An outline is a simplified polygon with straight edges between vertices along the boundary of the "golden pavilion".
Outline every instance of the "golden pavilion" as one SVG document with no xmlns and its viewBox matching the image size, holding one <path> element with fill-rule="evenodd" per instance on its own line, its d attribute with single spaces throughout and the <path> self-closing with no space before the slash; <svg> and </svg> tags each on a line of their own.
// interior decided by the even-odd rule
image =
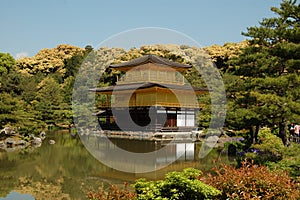
<svg viewBox="0 0 300 200">
<path fill-rule="evenodd" d="M 197 95 L 207 93 L 208 89 L 202 89 L 190 86 L 187 82 L 182 74 L 187 70 L 193 67 L 192 66 L 171 61 L 155 55 L 147 55 L 128 61 L 108 66 L 114 70 L 119 70 L 125 74 L 117 79 L 116 85 L 91 89 L 92 91 L 102 95 L 102 101 L 97 105 L 100 110 L 97 114 L 99 123 L 102 130 L 142 131 L 160 132 L 165 131 L 191 131 L 196 125 L 196 115 L 200 108 Z"/>
</svg>

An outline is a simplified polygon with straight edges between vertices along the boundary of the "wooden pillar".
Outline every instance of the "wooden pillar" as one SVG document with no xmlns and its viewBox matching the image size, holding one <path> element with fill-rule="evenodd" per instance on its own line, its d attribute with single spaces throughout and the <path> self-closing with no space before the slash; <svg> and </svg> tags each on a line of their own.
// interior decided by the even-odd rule
<svg viewBox="0 0 300 200">
<path fill-rule="evenodd" d="M 106 119 L 106 126 L 109 128 L 107 129 L 111 129 L 110 119 L 110 115 L 108 110 L 106 110 L 106 117 L 105 115 Z"/>
<path fill-rule="evenodd" d="M 108 94 L 105 94 L 105 106 L 108 106 Z"/>
</svg>

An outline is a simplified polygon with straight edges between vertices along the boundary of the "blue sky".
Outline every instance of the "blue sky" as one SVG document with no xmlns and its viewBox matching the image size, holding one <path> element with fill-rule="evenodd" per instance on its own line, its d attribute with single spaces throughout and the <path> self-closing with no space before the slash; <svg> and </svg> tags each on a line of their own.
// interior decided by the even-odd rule
<svg viewBox="0 0 300 200">
<path fill-rule="evenodd" d="M 218 44 L 222 45 L 227 42 L 237 42 L 247 39 L 241 33 L 251 26 L 257 26 L 262 19 L 274 16 L 270 9 L 271 6 L 280 7 L 280 0 L 164 0 L 154 0 L 150 1 L 140 0 L 85 0 L 13 0 L 2 0 L 0 10 L 0 22 L 1 26 L 0 39 L 0 52 L 7 52 L 14 56 L 21 55 L 33 56 L 43 48 L 53 48 L 60 44 L 69 44 L 81 47 L 84 47 L 89 44 L 95 47 L 102 41 L 120 32 L 136 28 L 147 27 L 158 27 L 171 29 L 186 34 L 203 46 L 208 46 L 214 44 Z"/>
</svg>

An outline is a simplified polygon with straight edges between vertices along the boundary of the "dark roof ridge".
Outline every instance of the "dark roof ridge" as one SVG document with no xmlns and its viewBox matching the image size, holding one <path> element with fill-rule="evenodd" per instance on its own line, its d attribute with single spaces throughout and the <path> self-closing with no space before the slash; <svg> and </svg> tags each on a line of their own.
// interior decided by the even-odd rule
<svg viewBox="0 0 300 200">
<path fill-rule="evenodd" d="M 153 63 L 165 65 L 172 67 L 179 68 L 190 68 L 193 66 L 189 65 L 180 63 L 169 60 L 165 58 L 163 58 L 154 54 L 147 54 L 145 55 L 132 60 L 115 64 L 110 65 L 109 67 L 113 68 L 132 67 L 148 63 L 152 62 Z"/>
</svg>

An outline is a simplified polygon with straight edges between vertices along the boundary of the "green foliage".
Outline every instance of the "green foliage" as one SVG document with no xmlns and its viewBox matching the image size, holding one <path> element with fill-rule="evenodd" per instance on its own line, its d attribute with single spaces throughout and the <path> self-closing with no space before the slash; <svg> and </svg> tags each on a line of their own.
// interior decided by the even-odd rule
<svg viewBox="0 0 300 200">
<path fill-rule="evenodd" d="M 19 86 L 21 91 L 22 91 L 20 95 L 18 96 L 28 104 L 30 105 L 31 103 L 35 98 L 36 93 L 38 89 L 37 84 L 42 81 L 45 77 L 40 74 L 34 76 L 30 76 L 25 74 L 19 74 L 21 75 L 20 86 Z"/>
<path fill-rule="evenodd" d="M 213 186 L 222 191 L 222 195 L 220 199 L 277 199 L 288 199 L 295 200 L 300 198 L 300 185 L 296 182 L 291 179 L 286 173 L 281 171 L 275 172 L 270 172 L 267 167 L 263 166 L 255 165 L 253 163 L 243 162 L 241 167 L 236 169 L 232 166 L 226 165 L 214 169 L 216 175 L 210 175 L 202 179 L 205 183 Z"/>
<path fill-rule="evenodd" d="M 28 102 L 34 99 L 35 91 L 35 82 L 27 76 L 19 73 L 16 68 L 14 59 L 8 54 L 1 54 L 2 56 L 0 61 L 0 65 L 5 67 L 6 71 L 0 74 L 0 129 L 7 126 L 15 128 L 20 134 L 27 133 L 39 133 L 44 126 L 44 123 L 40 121 L 36 118 L 36 112 Z"/>
<path fill-rule="evenodd" d="M 201 109 L 198 114 L 198 127 L 208 128 L 210 126 L 211 116 L 211 101 L 209 95 L 198 95 L 198 101 L 201 102 Z"/>
<path fill-rule="evenodd" d="M 0 128 L 3 128 L 7 126 L 11 126 L 17 128 L 18 132 L 22 134 L 27 133 L 38 133 L 43 129 L 45 125 L 44 122 L 40 121 L 41 120 L 36 119 L 36 116 L 37 112 L 35 111 L 28 105 L 22 100 L 21 100 L 6 93 L 0 93 Z"/>
<path fill-rule="evenodd" d="M 19 95 L 21 91 L 20 90 L 21 88 L 19 87 L 20 83 L 21 75 L 16 72 L 15 63 L 15 61 L 13 57 L 9 54 L 0 53 L 0 92 L 11 93 L 9 94 L 15 95 Z"/>
<path fill-rule="evenodd" d="M 62 91 L 60 85 L 52 78 L 46 78 L 40 82 L 37 87 L 39 87 L 37 89 L 36 96 L 34 104 L 35 109 L 40 113 L 41 120 L 46 122 L 48 124 L 56 124 L 63 121 L 67 119 L 68 114 L 66 110 L 64 110 L 65 106 L 63 106 L 63 102 Z"/>
<path fill-rule="evenodd" d="M 15 60 L 14 59 L 10 54 L 6 53 L 0 53 L 0 75 L 4 74 L 8 74 L 12 68 L 13 68 L 15 64 Z"/>
<path fill-rule="evenodd" d="M 0 128 L 5 126 L 6 125 L 10 123 L 15 123 L 16 121 L 14 112 L 16 112 L 17 106 L 16 108 L 17 100 L 10 95 L 11 94 L 4 93 L 0 93 Z"/>
<path fill-rule="evenodd" d="M 280 170 L 285 171 L 291 175 L 289 176 L 295 177 L 293 178 L 298 178 L 300 182 L 299 176 L 300 178 L 300 145 L 298 144 L 292 144 L 292 145 L 288 147 L 284 147 L 284 149 L 282 153 L 282 160 L 281 160 L 277 162 L 267 162 L 266 164 L 271 170 L 276 171 Z"/>
<path fill-rule="evenodd" d="M 71 56 L 78 48 L 61 45 L 55 50 L 43 50 L 34 58 L 24 58 L 17 61 L 17 67 L 13 58 L 8 54 L 1 53 L 0 60 L 1 71 L 0 76 L 0 96 L 1 100 L 0 107 L 0 128 L 7 126 L 15 127 L 20 134 L 33 133 L 38 133 L 47 126 L 45 124 L 59 124 L 57 123 L 69 124 L 72 118 L 71 105 L 71 99 L 74 77 L 70 76 L 63 83 L 62 74 L 60 73 L 64 73 L 64 67 L 60 65 L 62 60 Z M 33 74 L 23 73 L 22 69 L 26 71 L 32 69 L 28 65 L 34 65 L 35 70 Z M 46 66 L 53 69 L 57 67 L 60 68 L 59 73 L 57 70 L 45 69 Z M 53 66 L 56 62 L 58 66 Z"/>
<path fill-rule="evenodd" d="M 89 45 L 87 45 L 84 50 L 85 51 L 81 51 L 75 52 L 73 56 L 64 60 L 64 66 L 65 70 L 64 79 L 70 77 L 75 77 L 84 60 L 85 59 L 86 59 L 89 54 L 93 52 L 93 48 Z"/>
<path fill-rule="evenodd" d="M 282 153 L 284 146 L 281 140 L 273 134 L 272 134 L 270 129 L 266 128 L 262 128 L 259 132 L 258 137 L 258 143 L 253 145 L 254 148 L 258 148 L 263 151 L 267 151 L 274 154 L 282 154 Z"/>
<path fill-rule="evenodd" d="M 181 172 L 171 172 L 167 174 L 164 180 L 156 181 L 147 181 L 144 179 L 138 179 L 134 185 L 137 195 L 137 199 L 144 200 L 156 200 L 160 199 L 163 200 L 174 199 L 172 200 L 178 199 L 182 200 L 187 199 L 185 200 L 194 199 L 211 199 L 219 195 L 220 191 L 210 186 L 203 183 L 198 178 L 201 174 L 200 170 L 190 168 L 186 168 Z"/>
<path fill-rule="evenodd" d="M 258 138 L 258 143 L 254 144 L 251 145 L 250 150 L 245 154 L 245 158 L 249 160 L 253 160 L 255 163 L 260 164 L 265 164 L 268 162 L 275 162 L 281 160 L 283 155 L 284 147 L 284 146 L 280 138 L 271 133 L 270 129 L 266 128 L 264 128 L 259 131 Z"/>
</svg>

